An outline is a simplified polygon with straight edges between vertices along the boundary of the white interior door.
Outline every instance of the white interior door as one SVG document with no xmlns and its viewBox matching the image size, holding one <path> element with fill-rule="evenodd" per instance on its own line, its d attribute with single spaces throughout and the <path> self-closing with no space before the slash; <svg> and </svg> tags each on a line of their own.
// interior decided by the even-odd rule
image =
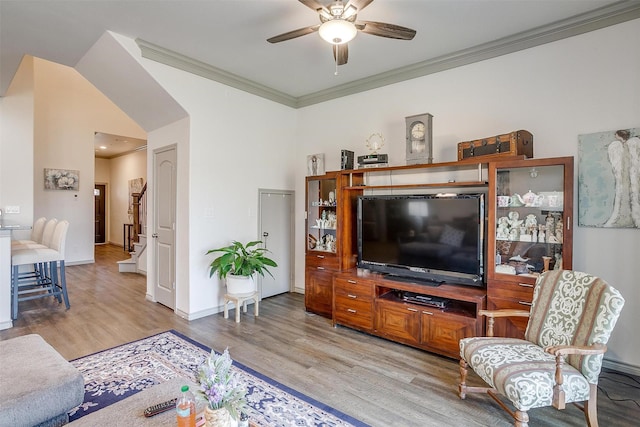
<svg viewBox="0 0 640 427">
<path fill-rule="evenodd" d="M 292 291 L 293 253 L 293 245 L 294 227 L 293 219 L 294 199 L 293 192 L 281 190 L 261 190 L 259 192 L 259 228 L 260 238 L 265 244 L 266 248 L 270 251 L 268 255 L 278 264 L 278 268 L 270 268 L 273 277 L 266 274 L 264 278 L 258 278 L 261 299 L 287 292 Z"/>
<path fill-rule="evenodd" d="M 175 227 L 176 205 L 176 176 L 177 172 L 176 147 L 173 146 L 154 151 L 154 201 L 153 205 L 154 229 L 152 243 L 154 247 L 154 275 L 155 301 L 175 310 Z"/>
</svg>

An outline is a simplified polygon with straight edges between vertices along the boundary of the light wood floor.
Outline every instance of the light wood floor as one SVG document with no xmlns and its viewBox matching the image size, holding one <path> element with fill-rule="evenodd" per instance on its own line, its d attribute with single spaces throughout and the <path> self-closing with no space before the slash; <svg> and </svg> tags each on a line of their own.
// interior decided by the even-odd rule
<svg viewBox="0 0 640 427">
<path fill-rule="evenodd" d="M 128 257 L 119 246 L 96 246 L 96 264 L 67 267 L 67 277 L 71 306 L 69 312 L 51 299 L 20 303 L 20 316 L 13 328 L 0 332 L 1 340 L 30 333 L 39 333 L 67 359 L 76 358 L 170 329 L 174 329 L 218 351 L 227 347 L 234 359 L 294 389 L 374 426 L 512 426 L 512 419 L 486 395 L 470 395 L 463 401 L 457 397 L 458 370 L 456 361 L 340 327 L 334 329 L 329 320 L 305 312 L 303 295 L 286 294 L 262 300 L 259 318 L 254 317 L 251 310 L 242 316 L 240 325 L 233 321 L 234 310 L 226 321 L 221 313 L 189 322 L 176 316 L 170 309 L 145 300 L 145 277 L 134 274 L 117 272 L 116 261 Z M 614 402 L 601 391 L 598 397 L 600 426 L 636 426 L 640 417 L 640 410 L 635 402 Z M 564 412 L 549 408 L 530 410 L 530 426 L 585 426 L 584 416 L 571 404 Z M 632 378 L 606 371 L 600 379 L 600 387 L 614 399 L 640 399 L 638 378 Z M 482 385 L 476 376 L 470 383 Z"/>
</svg>

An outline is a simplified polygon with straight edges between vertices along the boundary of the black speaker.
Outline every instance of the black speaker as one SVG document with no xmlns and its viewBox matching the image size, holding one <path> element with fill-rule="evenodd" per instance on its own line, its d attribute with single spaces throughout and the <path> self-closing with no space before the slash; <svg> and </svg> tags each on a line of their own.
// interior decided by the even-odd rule
<svg viewBox="0 0 640 427">
<path fill-rule="evenodd" d="M 354 151 L 344 150 L 345 149 L 341 150 L 341 168 L 342 170 L 346 170 L 353 169 L 354 167 Z"/>
</svg>

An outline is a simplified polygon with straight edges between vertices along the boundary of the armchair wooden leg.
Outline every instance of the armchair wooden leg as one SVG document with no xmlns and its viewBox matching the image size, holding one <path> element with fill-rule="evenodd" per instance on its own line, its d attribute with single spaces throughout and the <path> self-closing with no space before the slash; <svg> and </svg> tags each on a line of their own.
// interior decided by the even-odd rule
<svg viewBox="0 0 640 427">
<path fill-rule="evenodd" d="M 583 410 L 585 414 L 586 419 L 588 427 L 598 427 L 597 412 L 597 385 L 593 384 L 590 384 L 590 392 L 589 401 L 585 402 Z"/>
<path fill-rule="evenodd" d="M 526 411 L 521 411 L 517 410 L 512 414 L 515 420 L 514 426 L 517 427 L 528 427 L 528 423 L 529 419 L 528 414 Z"/>
<path fill-rule="evenodd" d="M 462 400 L 466 398 L 467 385 L 466 387 L 466 380 L 468 373 L 468 366 L 465 360 L 464 359 L 460 359 L 459 366 L 460 364 L 460 375 L 459 392 L 459 396 Z"/>
</svg>

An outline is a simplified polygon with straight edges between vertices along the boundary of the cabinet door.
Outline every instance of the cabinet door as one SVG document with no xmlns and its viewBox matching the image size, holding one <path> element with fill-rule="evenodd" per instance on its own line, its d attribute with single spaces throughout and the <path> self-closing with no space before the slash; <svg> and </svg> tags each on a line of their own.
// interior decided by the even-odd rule
<svg viewBox="0 0 640 427">
<path fill-rule="evenodd" d="M 459 356 L 459 340 L 463 338 L 475 336 L 476 319 L 472 318 L 468 318 L 461 316 L 454 316 L 434 310 L 423 310 L 420 311 L 421 325 L 421 338 L 422 344 L 430 347 L 437 348 L 439 352 L 443 353 L 455 358 Z"/>
<path fill-rule="evenodd" d="M 306 193 L 306 217 L 307 221 L 306 228 L 306 242 L 307 254 L 314 253 L 328 253 L 333 254 L 337 253 L 339 244 L 337 237 L 338 220 L 337 215 L 337 196 L 336 192 L 337 174 L 334 172 L 321 176 L 317 177 L 307 177 L 306 182 L 307 186 Z"/>
<path fill-rule="evenodd" d="M 329 270 L 308 268 L 307 267 L 305 277 L 305 306 L 306 310 L 329 318 L 332 316 L 332 309 L 333 287 L 332 282 L 333 272 Z"/>
<path fill-rule="evenodd" d="M 420 319 L 419 311 L 414 307 L 403 304 L 381 300 L 376 301 L 375 328 L 380 335 L 402 342 L 412 345 L 418 345 L 420 342 Z"/>
<path fill-rule="evenodd" d="M 573 196 L 573 157 L 492 162 L 489 166 L 489 210 L 487 271 L 489 279 L 497 279 L 503 281 L 534 283 L 537 275 L 549 269 L 572 268 Z"/>
</svg>

